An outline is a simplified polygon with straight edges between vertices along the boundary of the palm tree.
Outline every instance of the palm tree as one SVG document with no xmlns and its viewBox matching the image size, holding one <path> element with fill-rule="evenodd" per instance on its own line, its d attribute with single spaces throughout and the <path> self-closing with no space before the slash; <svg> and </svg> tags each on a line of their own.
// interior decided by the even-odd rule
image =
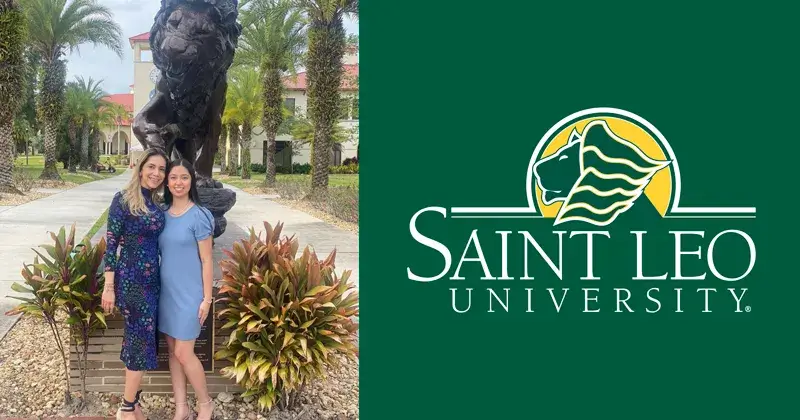
<svg viewBox="0 0 800 420">
<path fill-rule="evenodd" d="M 238 165 L 239 143 L 241 130 L 239 124 L 235 119 L 235 115 L 231 115 L 231 110 L 230 112 L 226 106 L 226 110 L 223 116 L 223 123 L 227 125 L 228 129 L 227 130 L 229 138 L 229 144 L 226 167 L 227 167 L 227 174 L 231 176 L 238 176 Z"/>
<path fill-rule="evenodd" d="M 218 139 L 218 144 L 217 151 L 220 167 L 221 173 L 225 173 L 227 169 L 227 149 L 228 129 L 228 125 L 223 122 L 221 129 L 220 135 Z"/>
<path fill-rule="evenodd" d="M 338 122 L 341 106 L 339 91 L 343 73 L 342 59 L 345 51 L 346 37 L 343 20 L 345 15 L 358 15 L 359 0 L 294 0 L 295 5 L 305 11 L 309 18 L 307 67 L 308 107 L 309 118 L 313 121 L 314 127 L 313 161 L 311 193 L 315 194 L 327 190 L 333 128 Z"/>
<path fill-rule="evenodd" d="M 224 120 L 241 124 L 241 129 L 239 145 L 242 149 L 242 165 L 241 179 L 250 179 L 250 170 L 251 158 L 250 154 L 253 126 L 257 125 L 263 114 L 261 98 L 261 85 L 258 74 L 255 69 L 244 66 L 234 68 L 228 74 L 229 84 L 226 99 L 226 107 L 224 113 Z"/>
<path fill-rule="evenodd" d="M 236 65 L 244 65 L 259 69 L 259 76 L 262 82 L 263 113 L 261 123 L 267 137 L 266 170 L 265 184 L 271 187 L 275 185 L 276 171 L 275 162 L 276 138 L 284 118 L 283 94 L 284 90 L 282 76 L 295 74 L 306 45 L 306 22 L 301 12 L 293 6 L 290 0 L 255 0 L 251 7 L 242 13 L 243 30 L 236 56 Z"/>
<path fill-rule="evenodd" d="M 79 152 L 80 146 L 79 135 L 80 133 L 82 138 L 83 128 L 87 123 L 94 105 L 91 96 L 82 88 L 81 84 L 74 82 L 70 82 L 67 86 L 65 94 L 65 111 L 63 116 L 66 121 L 68 142 L 69 146 L 68 171 L 74 173 L 79 159 Z"/>
<path fill-rule="evenodd" d="M 77 85 L 89 101 L 91 105 L 87 114 L 87 118 L 83 120 L 80 143 L 80 168 L 83 170 L 89 170 L 89 157 L 90 133 L 97 124 L 101 117 L 100 110 L 105 101 L 101 99 L 107 95 L 100 87 L 102 80 L 95 82 L 91 77 L 85 81 L 83 77 L 77 76 L 76 81 Z"/>
<path fill-rule="evenodd" d="M 13 186 L 13 167 L 14 163 L 13 142 L 13 126 L 15 115 L 23 98 L 19 93 L 22 88 L 24 78 L 26 74 L 24 67 L 24 50 L 26 31 L 26 23 L 24 14 L 16 0 L 0 0 L 0 192 L 6 192 L 21 193 Z"/>
<path fill-rule="evenodd" d="M 117 139 L 120 139 L 120 128 L 123 121 L 131 119 L 131 113 L 125 109 L 125 107 L 119 104 L 105 101 L 101 109 L 99 122 L 101 125 L 116 126 L 117 130 Z"/>
<path fill-rule="evenodd" d="M 64 85 L 66 73 L 66 64 L 62 59 L 67 53 L 79 49 L 80 45 L 88 43 L 105 46 L 110 49 L 122 59 L 123 53 L 122 30 L 114 20 L 110 8 L 99 4 L 97 0 L 21 0 L 29 17 L 31 47 L 41 56 L 44 78 L 39 97 L 39 112 L 45 139 L 45 167 L 40 178 L 45 179 L 60 179 L 56 166 L 56 142 L 64 101 Z"/>
</svg>

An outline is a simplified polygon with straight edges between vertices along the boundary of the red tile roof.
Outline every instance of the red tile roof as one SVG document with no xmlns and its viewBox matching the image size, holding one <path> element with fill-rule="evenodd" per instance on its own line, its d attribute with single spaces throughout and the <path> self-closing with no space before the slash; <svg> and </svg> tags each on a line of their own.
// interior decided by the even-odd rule
<svg viewBox="0 0 800 420">
<path fill-rule="evenodd" d="M 149 30 L 148 32 L 142 33 L 129 38 L 129 43 L 130 41 L 131 48 L 133 48 L 134 43 L 139 42 L 146 41 L 144 42 L 149 42 L 150 34 Z"/>
<path fill-rule="evenodd" d="M 342 78 L 340 89 L 345 90 L 355 90 L 356 88 L 351 80 L 359 76 L 359 67 L 358 63 L 353 65 L 343 65 L 345 72 Z M 300 72 L 294 77 L 288 77 L 284 79 L 284 84 L 287 90 L 307 90 L 306 72 Z"/>
<path fill-rule="evenodd" d="M 134 95 L 129 93 L 123 94 L 114 94 L 104 97 L 103 100 L 110 102 L 119 104 L 123 106 L 125 110 L 132 114 L 133 113 Z M 120 125 L 125 126 L 130 126 L 132 121 L 130 118 L 122 120 Z"/>
</svg>

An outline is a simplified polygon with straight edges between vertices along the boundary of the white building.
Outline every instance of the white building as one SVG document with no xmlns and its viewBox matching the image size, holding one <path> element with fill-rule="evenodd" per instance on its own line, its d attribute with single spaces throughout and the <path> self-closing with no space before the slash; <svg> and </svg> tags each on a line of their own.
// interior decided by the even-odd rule
<svg viewBox="0 0 800 420">
<path fill-rule="evenodd" d="M 331 161 L 331 165 L 340 165 L 345 159 L 356 157 L 358 152 L 358 85 L 354 83 L 359 74 L 358 51 L 350 47 L 343 58 L 344 73 L 340 89 L 341 96 L 347 98 L 348 109 L 344 110 L 342 117 L 339 124 L 348 135 L 348 140 L 334 147 Z M 310 162 L 310 148 L 309 144 L 301 145 L 289 134 L 276 136 L 276 166 L 290 166 L 294 163 L 305 164 Z M 294 77 L 288 77 L 284 79 L 286 90 L 285 106 L 290 110 L 298 111 L 303 114 L 307 111 L 307 98 L 306 72 L 300 72 Z M 265 164 L 266 160 L 265 156 L 267 140 L 262 128 L 258 126 L 253 129 L 254 134 L 251 147 L 251 163 Z M 293 149 L 294 153 L 289 152 Z"/>
</svg>

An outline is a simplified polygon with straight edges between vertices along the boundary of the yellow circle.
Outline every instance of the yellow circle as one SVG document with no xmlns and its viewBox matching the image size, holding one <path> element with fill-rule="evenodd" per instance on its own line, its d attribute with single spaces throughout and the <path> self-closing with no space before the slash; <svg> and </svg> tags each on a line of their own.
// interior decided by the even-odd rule
<svg viewBox="0 0 800 420">
<path fill-rule="evenodd" d="M 599 116 L 580 120 L 565 127 L 555 135 L 545 148 L 540 159 L 545 158 L 555 152 L 567 143 L 569 136 L 574 128 L 581 134 L 587 124 L 596 120 L 605 120 L 611 130 L 620 137 L 631 142 L 650 158 L 661 160 L 668 160 L 657 140 L 646 131 L 634 123 L 617 117 L 605 116 Z M 662 217 L 666 214 L 672 193 L 672 167 L 668 166 L 655 174 L 645 189 L 644 194 L 656 209 Z M 536 184 L 535 193 L 538 208 L 543 217 L 552 218 L 556 216 L 562 205 L 561 201 L 555 202 L 550 205 L 545 205 L 542 200 L 542 192 Z"/>
</svg>

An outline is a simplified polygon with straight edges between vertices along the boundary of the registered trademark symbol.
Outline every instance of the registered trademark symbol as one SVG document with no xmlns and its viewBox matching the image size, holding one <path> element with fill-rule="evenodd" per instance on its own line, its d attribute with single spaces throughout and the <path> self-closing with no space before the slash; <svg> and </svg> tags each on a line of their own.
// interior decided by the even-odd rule
<svg viewBox="0 0 800 420">
<path fill-rule="evenodd" d="M 745 307 L 745 311 L 749 313 L 750 311 L 751 313 L 751 308 L 749 305 Z"/>
</svg>

